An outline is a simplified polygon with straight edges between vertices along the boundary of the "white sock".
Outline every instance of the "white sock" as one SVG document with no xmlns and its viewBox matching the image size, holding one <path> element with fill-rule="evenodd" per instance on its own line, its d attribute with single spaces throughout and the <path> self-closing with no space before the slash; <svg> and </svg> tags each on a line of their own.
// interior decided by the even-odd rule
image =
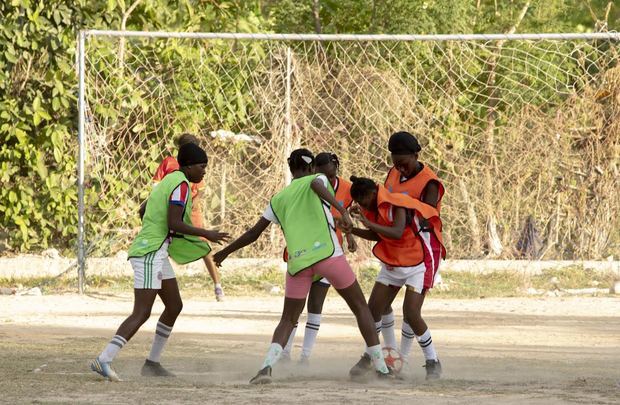
<svg viewBox="0 0 620 405">
<path fill-rule="evenodd" d="M 366 352 L 371 358 L 374 366 L 376 370 L 382 373 L 388 373 L 388 369 L 385 362 L 382 349 L 380 344 L 371 347 L 367 347 Z"/>
<path fill-rule="evenodd" d="M 215 283 L 214 285 L 214 289 L 218 289 L 218 288 L 222 289 L 222 287 L 220 283 Z"/>
<path fill-rule="evenodd" d="M 120 350 L 127 343 L 126 339 L 119 335 L 115 335 L 111 340 L 106 346 L 103 351 L 98 357 L 99 361 L 104 362 L 111 362 Z"/>
<path fill-rule="evenodd" d="M 403 321 L 401 338 L 400 351 L 402 357 L 404 361 L 408 361 L 408 358 L 410 354 L 413 343 L 415 339 L 415 335 L 410 325 L 405 321 Z"/>
<path fill-rule="evenodd" d="M 424 354 L 426 360 L 437 360 L 437 356 L 431 336 L 429 328 L 420 336 L 416 336 L 418 342 Z"/>
<path fill-rule="evenodd" d="M 277 343 L 272 343 L 269 348 L 261 369 L 269 366 L 273 367 L 277 362 L 280 359 L 283 349 L 281 345 Z"/>
<path fill-rule="evenodd" d="M 378 336 L 379 340 L 379 346 L 381 346 L 381 328 L 382 322 L 380 321 L 376 322 L 375 321 L 376 332 Z M 370 356 L 370 352 L 369 354 L 366 346 L 366 351 Z"/>
<path fill-rule="evenodd" d="M 149 355 L 148 355 L 147 359 L 154 362 L 160 362 L 161 355 L 171 333 L 172 327 L 166 325 L 158 321 L 151 350 Z"/>
<path fill-rule="evenodd" d="M 302 357 L 309 358 L 316 340 L 320 326 L 321 318 L 321 314 L 309 313 L 308 314 L 305 328 L 303 345 L 302 352 Z"/>
<path fill-rule="evenodd" d="M 384 346 L 392 348 L 396 348 L 397 343 L 396 342 L 395 332 L 394 323 L 395 325 L 394 315 L 393 311 L 388 314 L 382 316 L 382 327 L 381 331 L 383 336 L 384 342 Z"/>
<path fill-rule="evenodd" d="M 287 343 L 283 350 L 283 355 L 288 356 L 290 357 L 297 329 L 297 324 L 295 324 L 295 326 L 292 331 L 290 335 Z"/>
</svg>

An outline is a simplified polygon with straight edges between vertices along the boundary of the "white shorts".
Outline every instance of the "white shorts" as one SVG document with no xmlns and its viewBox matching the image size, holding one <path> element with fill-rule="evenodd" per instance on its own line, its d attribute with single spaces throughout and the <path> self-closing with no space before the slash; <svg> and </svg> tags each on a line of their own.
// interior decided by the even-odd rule
<svg viewBox="0 0 620 405">
<path fill-rule="evenodd" d="M 405 285 L 412 288 L 414 292 L 422 293 L 424 290 L 424 286 L 425 274 L 427 269 L 424 263 L 411 267 L 395 267 L 389 266 L 384 263 L 381 263 L 381 269 L 376 279 L 376 282 L 389 286 L 401 287 Z M 439 274 L 437 271 L 436 276 Z"/>
<path fill-rule="evenodd" d="M 134 271 L 134 289 L 161 289 L 162 280 L 175 278 L 175 274 L 168 257 L 168 242 L 165 242 L 159 250 L 140 257 L 134 257 L 129 259 Z"/>
</svg>

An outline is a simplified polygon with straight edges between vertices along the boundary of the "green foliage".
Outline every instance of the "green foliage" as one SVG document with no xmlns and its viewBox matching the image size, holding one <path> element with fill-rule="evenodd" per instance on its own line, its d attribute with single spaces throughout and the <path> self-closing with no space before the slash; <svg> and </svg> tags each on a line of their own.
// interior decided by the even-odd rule
<svg viewBox="0 0 620 405">
<path fill-rule="evenodd" d="M 75 35 L 73 27 L 79 19 L 79 12 L 68 5 L 72 2 L 62 2 L 53 7 L 42 2 L 14 1 L 0 5 L 0 13 L 3 17 L 0 32 L 0 209 L 5 214 L 0 217 L 0 226 L 9 230 L 10 243 L 15 249 L 24 250 L 46 248 L 52 240 L 71 241 L 77 232 L 75 210 L 77 197 L 75 183 L 76 174 L 74 138 L 75 96 L 71 89 L 76 80 L 72 64 Z"/>
<path fill-rule="evenodd" d="M 272 0 L 262 1 L 206 1 L 141 0 L 132 12 L 127 12 L 135 0 L 110 0 L 97 2 L 85 0 L 8 0 L 0 3 L 0 177 L 0 226 L 7 231 L 9 245 L 16 251 L 40 250 L 52 244 L 66 253 L 73 250 L 77 229 L 77 192 L 76 187 L 77 127 L 75 56 L 75 39 L 80 28 L 120 29 L 125 14 L 127 30 L 154 30 L 254 32 L 313 32 L 318 23 L 323 33 L 445 33 L 504 32 L 512 26 L 525 1 L 500 2 L 488 0 L 475 1 L 401 0 L 386 2 L 367 0 L 318 0 L 318 21 L 313 14 L 313 1 Z M 200 49 L 183 48 L 173 41 L 167 41 L 164 45 L 136 43 L 145 52 L 152 52 L 165 68 L 177 72 L 175 79 L 179 92 L 166 102 L 176 105 L 180 115 L 175 121 L 208 127 L 222 113 L 229 130 L 243 127 L 252 104 L 242 71 L 215 45 L 208 55 L 215 63 L 203 62 L 198 69 L 175 69 L 184 64 L 195 64 L 201 59 Z M 594 22 L 585 3 L 560 0 L 535 0 L 531 5 L 518 31 L 529 32 L 592 30 Z M 98 116 L 114 120 L 121 116 L 136 116 L 152 106 L 145 101 L 147 89 L 137 83 L 138 75 L 129 79 L 108 65 L 96 66 L 104 79 L 129 101 L 122 111 L 100 102 L 92 106 Z M 101 199 L 101 186 L 96 179 L 88 179 L 87 201 L 105 211 L 118 205 L 118 201 Z M 138 122 L 130 128 L 131 133 L 144 135 L 145 148 L 136 158 L 152 161 L 159 152 L 147 140 L 159 134 L 144 133 L 145 125 Z M 442 126 L 457 148 L 462 142 L 454 128 L 459 125 L 458 108 L 452 107 Z M 558 76 L 565 72 L 554 71 L 554 53 L 544 54 L 539 83 L 528 84 L 543 87 L 546 76 Z M 215 100 L 217 111 L 196 103 L 189 95 L 199 91 Z M 105 195 L 118 195 L 130 191 L 121 179 L 113 179 Z M 620 21 L 620 9 L 615 5 L 611 10 L 607 29 L 618 30 Z M 602 20 L 607 0 L 591 1 L 593 12 Z M 115 138 L 114 148 L 123 148 L 129 133 Z M 264 44 L 253 43 L 256 60 L 261 58 Z M 210 79 L 201 81 L 202 88 L 192 77 L 196 73 Z M 125 175 L 148 177 L 148 170 L 143 173 L 136 171 Z M 459 102 L 469 105 L 473 101 L 465 94 Z M 403 69 L 412 67 L 411 62 L 404 59 L 400 65 Z M 103 228 L 109 225 L 90 221 L 89 226 Z M 435 83 L 441 83 L 441 71 L 436 71 Z M 170 128 L 173 133 L 196 128 Z M 118 50 L 109 48 L 111 58 Z M 481 66 L 471 66 L 472 71 L 479 71 Z"/>
<path fill-rule="evenodd" d="M 0 227 L 8 230 L 9 244 L 16 251 L 42 250 L 51 244 L 67 253 L 73 252 L 77 230 L 77 195 L 76 180 L 77 136 L 77 80 L 74 67 L 76 38 L 80 28 L 118 29 L 130 2 L 123 0 L 110 0 L 103 2 L 57 0 L 52 2 L 21 0 L 0 3 L 0 165 Z M 181 2 L 158 0 L 143 0 L 127 19 L 126 29 L 160 30 L 233 31 L 259 32 L 261 19 L 250 2 Z M 118 83 L 118 91 L 131 96 L 130 109 L 137 106 L 148 108 L 134 85 L 128 83 Z M 87 201 L 97 201 L 100 209 L 109 209 L 114 201 L 98 201 L 100 190 L 94 178 L 87 182 Z M 160 55 L 167 55 L 170 63 L 179 63 L 192 55 L 175 56 L 174 43 L 158 51 Z M 94 107 L 101 116 L 114 120 L 122 111 L 115 111 L 102 104 Z M 187 121 L 193 121 L 205 113 L 199 104 L 185 111 Z M 117 196 L 126 191 L 126 183 L 116 180 L 108 191 Z M 242 113 L 243 106 L 232 106 L 239 114 L 230 115 L 231 126 Z M 101 74 L 110 76 L 118 72 L 102 70 Z M 93 221 L 88 226 L 106 226 Z M 188 78 L 183 78 L 189 87 L 193 82 Z M 217 72 L 212 72 L 214 77 L 224 77 Z M 132 131 L 140 132 L 142 128 L 135 126 Z M 213 90 L 220 85 L 213 81 Z M 122 147 L 122 138 L 117 146 Z M 154 154 L 147 150 L 145 155 Z"/>
</svg>

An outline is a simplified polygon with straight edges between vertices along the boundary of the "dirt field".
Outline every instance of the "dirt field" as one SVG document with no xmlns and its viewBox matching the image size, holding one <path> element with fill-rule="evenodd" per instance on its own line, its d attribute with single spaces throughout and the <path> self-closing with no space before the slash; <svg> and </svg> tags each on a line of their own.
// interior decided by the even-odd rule
<svg viewBox="0 0 620 405">
<path fill-rule="evenodd" d="M 325 305 L 324 318 L 310 368 L 279 365 L 274 370 L 275 384 L 258 387 L 246 384 L 259 367 L 278 319 L 282 297 L 239 298 L 231 297 L 223 304 L 208 300 L 188 299 L 161 362 L 179 375 L 172 379 L 149 379 L 139 376 L 139 370 L 150 345 L 157 314 L 163 308 L 158 304 L 151 319 L 121 353 L 115 362 L 115 368 L 125 381 L 118 383 L 105 382 L 88 370 L 88 361 L 96 356 L 132 307 L 131 295 L 78 297 L 77 294 L 39 297 L 0 296 L 0 402 L 73 403 L 231 403 L 239 404 L 272 403 L 418 403 L 430 404 L 477 403 L 547 404 L 564 403 L 615 404 L 620 403 L 620 298 L 556 298 L 534 299 L 521 298 L 466 300 L 428 299 L 425 313 L 444 367 L 444 379 L 431 383 L 424 380 L 423 358 L 418 347 L 414 347 L 411 369 L 402 381 L 355 383 L 348 380 L 347 370 L 357 361 L 363 346 L 352 317 L 338 297 L 330 297 Z M 303 327 L 297 337 L 294 357 L 299 355 L 303 332 Z"/>
</svg>

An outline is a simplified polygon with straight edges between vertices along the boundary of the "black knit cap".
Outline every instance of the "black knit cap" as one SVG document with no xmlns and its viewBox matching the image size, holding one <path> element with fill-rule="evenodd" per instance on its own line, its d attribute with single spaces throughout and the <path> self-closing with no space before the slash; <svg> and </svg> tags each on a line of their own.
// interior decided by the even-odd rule
<svg viewBox="0 0 620 405">
<path fill-rule="evenodd" d="M 193 143 L 188 143 L 179 147 L 178 155 L 177 160 L 180 167 L 184 167 L 197 164 L 204 164 L 208 163 L 208 158 L 206 152 L 199 146 Z"/>
<path fill-rule="evenodd" d="M 421 151 L 421 147 L 417 139 L 411 134 L 409 132 L 401 131 L 402 132 L 397 132 L 391 135 L 390 140 L 389 138 L 388 148 L 391 153 L 395 155 L 407 155 L 417 153 Z"/>
</svg>

